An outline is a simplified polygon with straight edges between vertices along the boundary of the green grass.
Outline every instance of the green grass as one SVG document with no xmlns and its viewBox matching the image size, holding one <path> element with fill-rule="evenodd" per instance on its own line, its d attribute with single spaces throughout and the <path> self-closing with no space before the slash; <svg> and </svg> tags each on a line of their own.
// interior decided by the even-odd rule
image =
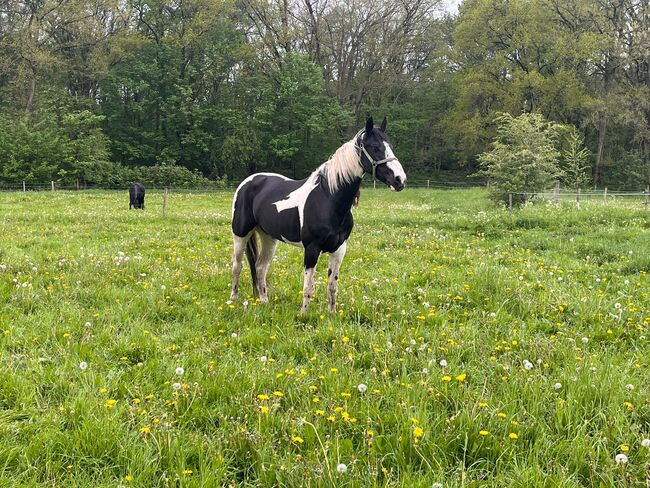
<svg viewBox="0 0 650 488">
<path fill-rule="evenodd" d="M 391 192 L 364 190 L 341 274 L 338 314 L 327 314 L 324 258 L 318 274 L 316 299 L 306 317 L 299 314 L 303 256 L 297 248 L 280 245 L 269 274 L 270 304 L 258 305 L 251 297 L 250 275 L 243 271 L 240 302 L 228 304 L 230 277 L 230 194 L 171 194 L 167 219 L 161 219 L 161 193 L 150 193 L 145 212 L 127 210 L 128 192 L 1 193 L 0 207 L 0 485 L 45 486 L 433 486 L 646 486 L 650 450 L 640 443 L 650 436 L 650 345 L 650 214 L 633 201 L 588 202 L 578 211 L 570 202 L 557 208 L 543 204 L 515 210 L 512 221 L 505 210 L 492 205 L 481 190 Z M 616 465 L 615 456 L 627 448 L 628 464 Z M 347 465 L 347 473 L 337 473 L 338 463 Z"/>
</svg>

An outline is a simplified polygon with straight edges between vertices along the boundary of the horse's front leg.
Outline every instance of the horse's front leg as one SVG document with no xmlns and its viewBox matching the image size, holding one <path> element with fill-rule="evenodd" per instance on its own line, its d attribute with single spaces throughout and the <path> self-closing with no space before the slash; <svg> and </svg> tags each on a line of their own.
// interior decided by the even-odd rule
<svg viewBox="0 0 650 488">
<path fill-rule="evenodd" d="M 315 277 L 316 265 L 321 252 L 320 248 L 313 246 L 305 246 L 304 261 L 304 275 L 303 296 L 302 313 L 306 313 L 311 299 L 313 297 L 315 290 Z"/>
<path fill-rule="evenodd" d="M 330 312 L 336 312 L 336 300 L 340 267 L 346 253 L 347 244 L 344 241 L 339 248 L 335 252 L 330 254 L 328 268 L 328 307 Z"/>
</svg>

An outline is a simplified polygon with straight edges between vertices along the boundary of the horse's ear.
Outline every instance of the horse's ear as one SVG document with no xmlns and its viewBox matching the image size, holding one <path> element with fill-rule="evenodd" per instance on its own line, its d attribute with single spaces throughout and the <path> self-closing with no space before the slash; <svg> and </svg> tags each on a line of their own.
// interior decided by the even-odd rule
<svg viewBox="0 0 650 488">
<path fill-rule="evenodd" d="M 387 123 L 387 119 L 385 116 L 381 124 L 380 128 L 382 132 L 385 132 L 386 130 Z"/>
<path fill-rule="evenodd" d="M 374 127 L 374 124 L 372 116 L 368 117 L 366 123 L 365 132 L 369 135 L 372 131 Z"/>
</svg>

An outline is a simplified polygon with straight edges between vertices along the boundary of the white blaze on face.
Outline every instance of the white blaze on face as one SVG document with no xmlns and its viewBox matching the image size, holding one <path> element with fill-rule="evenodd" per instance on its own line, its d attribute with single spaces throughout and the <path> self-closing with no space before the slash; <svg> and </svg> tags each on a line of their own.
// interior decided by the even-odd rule
<svg viewBox="0 0 650 488">
<path fill-rule="evenodd" d="M 384 142 L 385 148 L 385 158 L 395 158 L 395 160 L 390 161 L 386 163 L 388 167 L 392 171 L 396 178 L 399 177 L 399 178 L 403 184 L 405 183 L 407 178 L 405 173 L 401 164 L 394 154 L 391 148 L 387 142 Z"/>
</svg>

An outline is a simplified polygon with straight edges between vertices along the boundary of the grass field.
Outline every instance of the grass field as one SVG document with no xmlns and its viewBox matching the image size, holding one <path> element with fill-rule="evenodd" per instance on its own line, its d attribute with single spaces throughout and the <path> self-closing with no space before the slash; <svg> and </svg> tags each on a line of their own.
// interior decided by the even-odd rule
<svg viewBox="0 0 650 488">
<path fill-rule="evenodd" d="M 434 191 L 408 189 L 398 195 L 385 190 L 364 191 L 341 274 L 338 314 L 327 314 L 324 259 L 318 274 L 316 298 L 307 316 L 301 316 L 302 252 L 281 244 L 269 274 L 270 304 L 259 305 L 249 296 L 230 304 L 230 194 L 171 194 L 166 219 L 161 218 L 161 193 L 148 195 L 146 212 L 128 211 L 128 192 L 0 193 L 0 486 L 423 486 L 647 486 L 650 459 L 650 357 L 650 212 L 644 212 L 642 202 L 585 203 L 580 211 L 569 203 L 557 209 L 543 204 L 514 211 L 513 219 L 489 202 L 482 190 Z M 242 275 L 242 296 L 251 292 L 248 269 Z"/>
</svg>

